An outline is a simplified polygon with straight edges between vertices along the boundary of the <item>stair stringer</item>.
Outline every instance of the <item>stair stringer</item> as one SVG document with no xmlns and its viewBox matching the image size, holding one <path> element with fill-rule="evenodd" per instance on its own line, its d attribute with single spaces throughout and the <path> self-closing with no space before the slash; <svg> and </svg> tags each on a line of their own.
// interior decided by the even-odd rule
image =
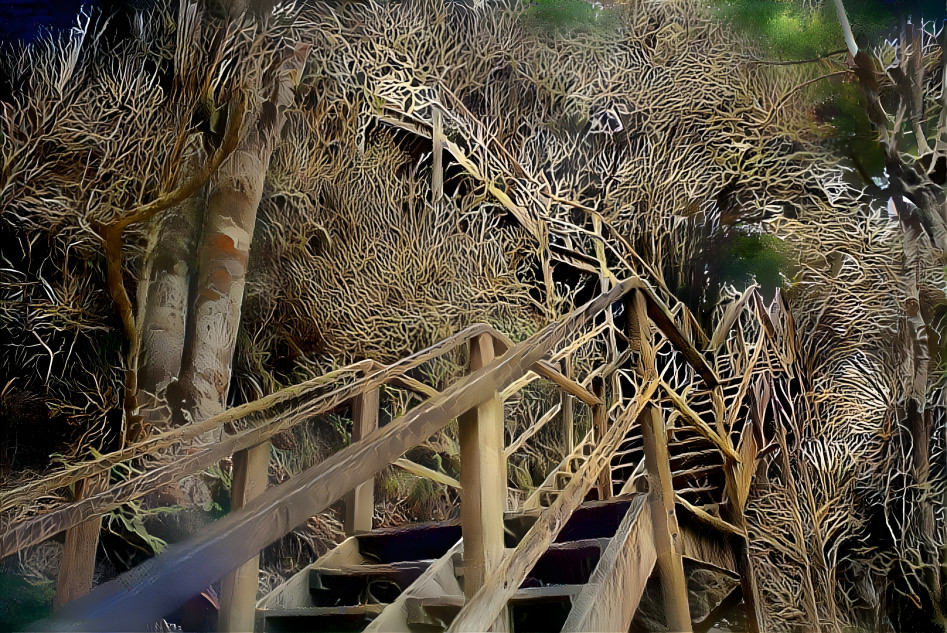
<svg viewBox="0 0 947 633">
<path fill-rule="evenodd" d="M 650 509 L 646 495 L 640 494 L 633 500 L 615 535 L 610 541 L 589 580 L 573 600 L 573 607 L 562 629 L 563 632 L 611 632 L 622 633 L 628 630 L 657 558 L 657 552 L 653 541 Z"/>
<path fill-rule="evenodd" d="M 395 601 L 387 605 L 365 630 L 365 633 L 410 633 L 412 629 L 408 623 L 411 616 L 417 617 L 422 614 L 412 612 L 411 604 L 425 598 L 434 598 L 449 595 L 463 595 L 463 589 L 456 575 L 454 564 L 455 559 L 463 554 L 463 540 L 461 539 L 445 554 L 431 565 L 416 581 L 407 587 Z M 449 623 L 444 623 L 445 630 Z M 432 620 L 431 624 L 438 624 Z"/>
</svg>

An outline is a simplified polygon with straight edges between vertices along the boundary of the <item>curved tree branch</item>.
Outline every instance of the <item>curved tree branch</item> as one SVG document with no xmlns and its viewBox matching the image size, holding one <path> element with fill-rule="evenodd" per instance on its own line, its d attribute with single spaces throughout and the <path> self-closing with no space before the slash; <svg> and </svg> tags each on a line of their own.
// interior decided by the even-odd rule
<svg viewBox="0 0 947 633">
<path fill-rule="evenodd" d="M 124 332 L 129 344 L 128 358 L 134 361 L 138 355 L 139 342 L 132 305 L 123 281 L 122 235 L 130 225 L 149 220 L 157 214 L 182 202 L 196 193 L 203 187 L 225 159 L 236 149 L 247 105 L 245 96 L 235 103 L 231 102 L 226 132 L 220 146 L 211 158 L 190 180 L 180 187 L 133 211 L 116 222 L 94 227 L 103 239 L 106 259 L 106 279 L 109 292 L 119 314 Z M 123 404 L 126 426 L 122 443 L 133 438 L 139 433 L 134 419 L 137 414 L 137 369 L 134 362 L 128 362 L 125 372 L 125 390 Z"/>
</svg>

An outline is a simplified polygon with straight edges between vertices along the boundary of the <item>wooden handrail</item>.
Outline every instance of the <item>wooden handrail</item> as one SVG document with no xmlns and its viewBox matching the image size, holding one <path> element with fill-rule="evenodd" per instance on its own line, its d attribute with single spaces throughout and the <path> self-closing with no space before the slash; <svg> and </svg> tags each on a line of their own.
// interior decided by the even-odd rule
<svg viewBox="0 0 947 633">
<path fill-rule="evenodd" d="M 330 409 L 358 394 L 359 388 L 369 390 L 387 382 L 428 361 L 450 352 L 482 333 L 496 334 L 494 328 L 487 324 L 475 324 L 431 346 L 388 366 L 381 365 L 373 360 L 363 360 L 296 385 L 289 386 L 255 401 L 234 407 L 208 419 L 185 425 L 148 438 L 123 449 L 102 455 L 82 463 L 71 465 L 17 488 L 2 491 L 0 495 L 0 513 L 95 475 L 107 473 L 113 467 L 121 463 L 188 446 L 191 441 L 207 432 L 217 430 L 256 414 L 260 414 L 292 400 L 302 400 L 321 389 L 340 383 L 346 376 L 361 375 L 348 385 L 343 384 L 321 397 L 336 396 L 325 405 Z M 0 558 L 15 552 L 5 550 L 0 544 Z M 309 411 L 310 415 L 316 415 L 321 411 Z M 280 411 L 278 415 L 284 415 L 287 411 Z"/>
<path fill-rule="evenodd" d="M 297 399 L 354 372 L 368 372 L 360 378 L 303 402 L 290 411 L 282 410 L 263 420 L 254 427 L 223 438 L 220 442 L 186 454 L 124 482 L 119 483 L 79 501 L 66 504 L 48 512 L 15 522 L 0 532 L 0 558 L 10 555 L 93 517 L 102 515 L 126 503 L 210 466 L 240 450 L 248 449 L 301 422 L 336 408 L 354 397 L 400 378 L 405 372 L 427 361 L 449 352 L 476 336 L 494 331 L 490 325 L 476 324 L 430 347 L 389 366 L 380 366 L 374 361 L 366 360 L 230 410 L 224 414 L 165 433 L 121 451 L 114 452 L 7 493 L 19 499 L 28 494 L 41 495 L 98 474 L 106 474 L 114 465 L 176 446 L 205 432 L 273 408 L 291 399 Z M 5 495 L 2 507 L 9 504 Z"/>
<path fill-rule="evenodd" d="M 488 582 L 471 600 L 467 601 L 449 628 L 447 633 L 453 633 L 486 631 L 523 581 L 529 571 L 554 540 L 576 508 L 581 504 L 589 490 L 597 482 L 600 471 L 607 466 L 628 430 L 651 398 L 658 386 L 653 376 L 646 383 L 644 388 L 629 405 L 576 474 L 550 507 L 543 512 L 512 553 L 504 559 L 497 571 L 489 578 Z"/>
</svg>

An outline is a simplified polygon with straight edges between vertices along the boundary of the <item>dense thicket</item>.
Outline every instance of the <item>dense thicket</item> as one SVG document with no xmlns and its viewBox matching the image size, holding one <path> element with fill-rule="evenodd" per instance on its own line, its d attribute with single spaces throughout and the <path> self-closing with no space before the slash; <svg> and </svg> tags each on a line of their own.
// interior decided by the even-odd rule
<svg viewBox="0 0 947 633">
<path fill-rule="evenodd" d="M 0 117 L 0 227 L 4 262 L 0 278 L 6 339 L 0 347 L 2 411 L 13 429 L 22 428 L 24 402 L 40 402 L 84 437 L 75 447 L 118 435 L 128 342 L 107 287 L 100 228 L 173 190 L 223 142 L 229 109 L 242 93 L 257 91 L 287 43 L 312 46 L 263 184 L 234 365 L 231 401 L 248 400 L 338 364 L 367 357 L 387 363 L 479 320 L 521 338 L 614 279 L 640 273 L 711 326 L 722 302 L 755 280 L 771 294 L 781 285 L 794 316 L 800 384 L 786 397 L 790 454 L 766 464 L 749 505 L 752 552 L 771 629 L 900 625 L 888 615 L 917 598 L 916 623 L 936 598 L 929 552 L 943 549 L 943 369 L 933 363 L 923 388 L 931 423 L 930 474 L 921 491 L 906 471 L 909 434 L 902 432 L 908 338 L 904 313 L 912 282 L 905 274 L 903 233 L 874 190 L 862 191 L 839 145 L 825 142 L 834 133 L 820 76 L 831 72 L 843 91 L 849 80 L 843 69 L 761 63 L 763 52 L 691 0 L 634 1 L 605 8 L 577 3 L 411 1 L 314 3 L 221 25 L 211 6 L 186 2 L 131 16 L 132 37 L 114 42 L 102 20 L 90 19 L 68 36 L 13 52 L 5 65 L 16 91 Z M 129 227 L 124 236 L 124 285 L 133 297 L 157 234 L 177 221 L 173 210 Z M 942 308 L 943 268 L 927 251 L 912 260 L 932 323 Z M 931 96 L 943 92 L 943 55 L 930 37 L 922 54 Z M 431 137 L 440 128 L 451 147 L 444 155 L 443 185 L 436 186 Z M 937 507 L 934 533 L 911 522 L 916 509 Z M 10 437 L 6 464 L 24 465 L 12 451 L 23 439 Z M 943 106 L 933 100 L 922 109 L 935 119 Z M 886 60 L 888 43 L 873 53 Z"/>
</svg>

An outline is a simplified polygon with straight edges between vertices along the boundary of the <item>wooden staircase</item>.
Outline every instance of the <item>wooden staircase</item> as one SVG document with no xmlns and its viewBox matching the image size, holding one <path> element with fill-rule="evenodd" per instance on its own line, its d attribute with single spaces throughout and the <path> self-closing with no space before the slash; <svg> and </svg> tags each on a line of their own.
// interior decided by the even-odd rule
<svg viewBox="0 0 947 633">
<path fill-rule="evenodd" d="M 430 632 L 446 630 L 464 604 L 463 545 L 459 520 L 376 530 L 351 537 L 257 602 L 256 631 L 270 633 L 313 631 L 391 631 Z M 588 502 L 577 509 L 557 538 L 535 564 L 510 601 L 509 616 L 512 631 L 561 631 L 578 597 L 595 570 L 630 508 L 633 496 L 626 496 L 602 502 Z M 539 516 L 538 510 L 505 515 L 505 546 L 512 550 Z"/>
<path fill-rule="evenodd" d="M 221 627 L 233 631 L 470 631 L 497 630 L 627 631 L 649 584 L 659 586 L 659 607 L 670 630 L 701 631 L 690 612 L 685 560 L 738 578 L 747 613 L 747 633 L 757 633 L 756 596 L 742 511 L 759 456 L 766 450 L 758 413 L 769 392 L 761 389 L 754 397 L 755 417 L 746 414 L 750 381 L 774 375 L 773 357 L 790 373 L 772 324 L 757 300 L 755 314 L 739 303 L 722 336 L 714 334 L 708 356 L 696 347 L 686 319 L 672 313 L 641 278 L 627 279 L 518 344 L 488 326 L 478 324 L 392 365 L 363 361 L 220 414 L 45 477 L 17 493 L 35 497 L 105 475 L 116 465 L 177 451 L 179 457 L 88 497 L 15 522 L 0 532 L 0 556 L 14 553 L 233 456 L 235 505 L 231 514 L 63 608 L 55 617 L 37 624 L 40 630 L 143 630 L 221 578 Z M 393 464 L 461 489 L 460 517 L 453 522 L 370 531 L 374 475 Z M 259 551 L 340 499 L 345 499 L 348 539 L 255 605 Z M 354 427 L 351 445 L 275 487 L 266 488 L 270 438 L 313 416 L 350 410 Z M 503 514 L 510 495 L 506 473 L 509 459 L 553 419 L 564 425 L 566 456 L 536 490 L 516 491 L 525 501 L 515 513 Z M 509 443 L 505 439 L 502 401 L 540 377 L 556 385 L 560 402 Z M 460 482 L 404 459 L 407 452 L 441 432 L 456 419 L 459 432 Z M 421 384 L 410 371 L 467 345 L 470 374 L 444 387 Z M 379 395 L 383 386 L 421 393 L 421 403 L 379 427 Z M 569 357 L 586 353 L 596 360 L 583 377 L 572 377 Z M 186 451 L 193 437 L 230 428 L 218 443 Z M 758 340 L 754 348 L 727 334 L 734 321 Z M 572 405 L 588 407 L 591 430 L 576 423 Z M 573 432 L 586 433 L 574 444 Z"/>
</svg>

